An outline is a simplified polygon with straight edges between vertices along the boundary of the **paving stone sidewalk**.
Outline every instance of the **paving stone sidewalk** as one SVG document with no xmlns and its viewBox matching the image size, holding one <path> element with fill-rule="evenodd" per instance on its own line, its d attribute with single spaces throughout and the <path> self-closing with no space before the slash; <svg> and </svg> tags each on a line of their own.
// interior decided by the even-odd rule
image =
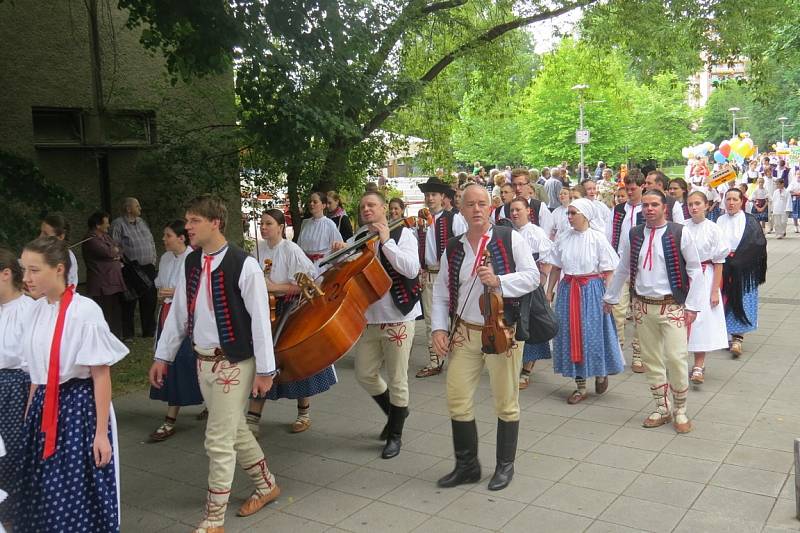
<svg viewBox="0 0 800 533">
<path fill-rule="evenodd" d="M 687 405 L 696 429 L 688 435 L 678 437 L 670 426 L 647 430 L 640 427 L 651 400 L 644 376 L 627 372 L 611 378 L 609 391 L 572 407 L 565 402 L 575 384 L 553 373 L 549 362 L 537 362 L 531 386 L 520 394 L 522 414 L 515 479 L 507 490 L 491 493 L 485 488 L 495 464 L 495 417 L 486 374 L 475 397 L 484 478 L 479 484 L 450 489 L 437 489 L 435 480 L 453 468 L 452 447 L 443 376 L 415 380 L 413 372 L 426 362 L 424 328 L 418 328 L 410 369 L 411 404 L 400 456 L 389 461 L 378 458 L 383 443 L 376 440 L 385 420 L 379 409 L 355 381 L 352 357 L 346 356 L 336 366 L 340 384 L 311 402 L 312 429 L 296 436 L 287 431 L 297 412 L 293 401 L 267 402 L 260 441 L 282 489 L 281 498 L 249 519 L 235 517 L 235 510 L 248 494 L 249 483 L 238 470 L 225 531 L 314 532 L 332 531 L 469 533 L 486 532 L 765 531 L 800 530 L 795 514 L 792 440 L 800 435 L 800 410 L 796 407 L 800 380 L 800 316 L 800 236 L 792 232 L 787 240 L 769 239 L 769 282 L 762 289 L 758 332 L 747 336 L 743 357 L 734 361 L 728 352 L 709 353 L 705 385 L 691 389 Z M 195 420 L 198 408 L 187 408 L 179 419 L 176 436 L 161 444 L 146 444 L 146 436 L 160 423 L 165 409 L 142 392 L 114 399 L 120 432 L 123 532 L 188 532 L 199 521 L 206 488 L 207 462 L 203 447 L 203 423 Z"/>
</svg>

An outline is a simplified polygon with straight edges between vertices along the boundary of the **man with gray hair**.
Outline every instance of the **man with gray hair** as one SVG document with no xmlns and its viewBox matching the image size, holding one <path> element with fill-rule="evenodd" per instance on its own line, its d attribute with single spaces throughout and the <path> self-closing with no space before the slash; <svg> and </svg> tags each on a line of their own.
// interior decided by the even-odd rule
<svg viewBox="0 0 800 533">
<path fill-rule="evenodd" d="M 128 197 L 123 200 L 122 209 L 122 215 L 111 222 L 110 235 L 121 247 L 126 262 L 137 262 L 143 271 L 153 283 L 156 276 L 156 251 L 153 236 L 148 226 L 141 217 L 141 207 L 139 202 L 136 198 Z M 138 300 L 143 337 L 153 337 L 156 332 L 155 314 L 157 302 L 157 294 L 155 286 L 152 282 L 150 287 L 138 294 L 138 298 L 123 302 L 122 335 L 125 340 L 132 339 L 135 333 L 134 315 Z M 126 264 L 126 268 L 134 268 Z"/>
</svg>

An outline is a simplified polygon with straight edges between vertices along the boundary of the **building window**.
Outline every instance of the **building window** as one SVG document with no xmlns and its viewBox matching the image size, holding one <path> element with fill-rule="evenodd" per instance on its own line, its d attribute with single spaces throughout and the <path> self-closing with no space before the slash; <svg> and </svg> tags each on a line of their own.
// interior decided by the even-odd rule
<svg viewBox="0 0 800 533">
<path fill-rule="evenodd" d="M 131 111 L 112 112 L 105 118 L 106 134 L 107 140 L 112 144 L 154 144 L 156 141 L 155 116 L 154 112 Z"/>
<path fill-rule="evenodd" d="M 82 144 L 84 137 L 82 114 L 81 109 L 63 108 L 41 108 L 33 107 L 32 112 L 34 139 L 36 143 L 59 144 Z"/>
</svg>

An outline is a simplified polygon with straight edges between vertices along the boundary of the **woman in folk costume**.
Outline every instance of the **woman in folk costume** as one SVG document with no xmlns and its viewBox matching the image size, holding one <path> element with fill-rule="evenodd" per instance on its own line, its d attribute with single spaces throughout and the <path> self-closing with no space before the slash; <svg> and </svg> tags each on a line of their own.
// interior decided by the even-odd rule
<svg viewBox="0 0 800 533">
<path fill-rule="evenodd" d="M 569 187 L 563 187 L 559 192 L 559 200 L 561 204 L 553 212 L 553 228 L 551 232 L 550 239 L 555 240 L 561 235 L 567 232 L 570 227 L 568 219 L 566 215 L 566 211 L 571 201 L 571 193 Z"/>
<path fill-rule="evenodd" d="M 313 262 L 316 268 L 323 257 L 330 253 L 332 243 L 342 239 L 335 223 L 324 214 L 326 197 L 322 193 L 314 192 L 309 195 L 307 206 L 306 206 L 311 216 L 303 220 L 301 226 L 297 243 L 308 258 Z"/>
<path fill-rule="evenodd" d="M 18 468 L 22 457 L 24 436 L 23 427 L 24 415 L 30 387 L 30 381 L 21 352 L 21 342 L 23 331 L 27 324 L 26 316 L 34 304 L 34 300 L 22 292 L 23 284 L 23 273 L 16 254 L 5 248 L 0 248 L 0 414 L 0 433 L 5 439 L 8 454 L 0 460 L 0 487 L 11 492 L 11 498 L 4 503 L 0 503 L 0 523 L 10 523 L 14 502 L 14 486 L 18 479 Z"/>
<path fill-rule="evenodd" d="M 690 219 L 691 217 L 687 203 L 687 199 L 689 190 L 687 182 L 682 178 L 675 178 L 669 181 L 668 194 L 679 203 L 683 214 L 684 223 Z"/>
<path fill-rule="evenodd" d="M 181 406 L 202 405 L 203 400 L 198 381 L 196 365 L 197 361 L 191 344 L 188 339 L 184 339 L 164 384 L 161 388 L 150 387 L 150 399 L 167 402 L 169 406 L 164 421 L 150 436 L 151 441 L 158 442 L 165 440 L 174 434 L 176 419 Z M 179 281 L 181 272 L 185 269 L 184 260 L 193 251 L 189 243 L 189 238 L 183 220 L 175 220 L 163 228 L 163 241 L 166 251 L 160 259 L 158 273 L 155 282 L 161 304 L 158 315 L 156 342 L 160 336 L 170 308 L 175 289 Z M 202 420 L 208 413 L 204 411 L 199 415 Z"/>
<path fill-rule="evenodd" d="M 530 222 L 528 213 L 529 205 L 524 198 L 517 197 L 509 204 L 510 218 L 514 229 L 523 236 L 531 248 L 540 273 L 540 279 L 546 279 L 550 270 L 549 257 L 553 244 L 543 230 Z M 534 344 L 525 343 L 523 354 L 523 365 L 519 380 L 519 387 L 522 391 L 528 387 L 532 371 L 537 360 L 550 359 L 551 355 L 550 343 L 548 341 Z"/>
<path fill-rule="evenodd" d="M 603 312 L 604 280 L 612 274 L 620 260 L 603 232 L 599 231 L 596 221 L 597 214 L 591 202 L 586 199 L 572 200 L 567 212 L 572 227 L 554 243 L 550 258 L 553 266 L 549 277 L 548 298 L 552 301 L 556 282 L 558 287 L 555 309 L 560 325 L 559 330 L 554 340 L 554 372 L 576 379 L 576 389 L 567 400 L 569 404 L 576 404 L 587 398 L 586 378 L 595 377 L 595 392 L 602 395 L 608 388 L 608 376 L 624 371 L 624 363 L 613 317 Z M 565 275 L 559 283 L 562 271 Z"/>
<path fill-rule="evenodd" d="M 111 333 L 100 308 L 94 301 L 75 293 L 73 285 L 67 286 L 66 277 L 70 267 L 66 244 L 52 236 L 28 242 L 22 253 L 24 280 L 33 296 L 39 298 L 32 307 L 21 345 L 32 383 L 25 423 L 24 456 L 20 466 L 19 502 L 14 525 L 14 532 L 68 531 L 103 532 L 119 532 L 119 458 L 111 396 L 110 366 L 128 355 L 128 349 Z"/>
<path fill-rule="evenodd" d="M 691 235 L 696 245 L 702 266 L 705 284 L 709 291 L 709 297 L 705 299 L 696 319 L 689 329 L 688 351 L 694 352 L 694 364 L 690 376 L 691 383 L 700 384 L 704 382 L 705 366 L 705 356 L 707 352 L 728 347 L 724 308 L 721 304 L 720 288 L 722 279 L 723 265 L 729 253 L 728 240 L 724 238 L 719 226 L 705 218 L 709 203 L 706 194 L 702 191 L 698 190 L 689 194 L 686 201 L 691 218 L 685 223 L 686 229 Z"/>
<path fill-rule="evenodd" d="M 730 248 L 730 253 L 724 265 L 722 287 L 727 332 L 731 337 L 730 350 L 734 357 L 740 356 L 745 333 L 755 330 L 758 325 L 758 286 L 765 282 L 767 267 L 767 247 L 766 238 L 755 216 L 742 212 L 743 194 L 735 188 L 726 192 L 725 199 L 726 213 L 719 218 L 717 222 Z"/>
<path fill-rule="evenodd" d="M 351 222 L 343 207 L 340 195 L 334 191 L 327 191 L 325 200 L 327 212 L 327 217 L 331 219 L 337 227 L 337 231 L 340 233 L 342 240 L 348 240 L 353 234 L 353 227 Z"/>
<path fill-rule="evenodd" d="M 276 322 L 280 320 L 281 314 L 288 311 L 299 293 L 298 285 L 295 280 L 295 274 L 303 273 L 313 279 L 316 274 L 316 268 L 300 247 L 285 237 L 285 218 L 281 210 L 271 209 L 262 214 L 260 229 L 263 241 L 258 243 L 258 258 L 265 270 L 268 293 L 276 296 Z M 259 435 L 259 424 L 265 399 L 276 400 L 283 398 L 297 400 L 297 418 L 290 428 L 293 433 L 305 432 L 311 426 L 309 398 L 327 390 L 338 382 L 334 367 L 331 366 L 308 378 L 290 383 L 273 385 L 265 397 L 252 399 L 248 408 L 247 419 L 248 426 L 255 435 Z"/>
</svg>

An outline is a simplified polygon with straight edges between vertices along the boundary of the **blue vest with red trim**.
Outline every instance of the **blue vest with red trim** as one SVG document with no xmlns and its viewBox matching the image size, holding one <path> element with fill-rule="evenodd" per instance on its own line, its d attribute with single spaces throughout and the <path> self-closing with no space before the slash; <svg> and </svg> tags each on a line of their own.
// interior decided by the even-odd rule
<svg viewBox="0 0 800 533">
<path fill-rule="evenodd" d="M 666 230 L 661 237 L 662 246 L 667 274 L 673 298 L 681 305 L 685 302 L 689 288 L 689 280 L 685 260 L 681 252 L 681 239 L 684 226 L 678 223 L 667 222 Z M 635 288 L 636 275 L 638 271 L 639 257 L 645 238 L 644 233 L 645 225 L 637 225 L 630 232 L 630 279 L 631 287 Z"/>
<path fill-rule="evenodd" d="M 238 284 L 245 260 L 249 257 L 247 253 L 230 243 L 226 252 L 217 268 L 211 272 L 211 288 L 213 309 L 221 348 L 233 363 L 253 357 L 253 344 L 251 324 L 251 317 L 247 310 Z M 194 326 L 194 311 L 192 303 L 196 298 L 202 274 L 202 249 L 197 249 L 188 255 L 185 261 L 186 292 L 188 309 L 187 336 L 192 339 Z"/>
<path fill-rule="evenodd" d="M 437 261 L 440 259 L 446 248 L 451 237 L 453 237 L 453 221 L 455 214 L 451 211 L 443 211 L 439 217 L 435 219 L 434 226 Z"/>
<path fill-rule="evenodd" d="M 492 237 L 486 245 L 495 274 L 500 275 L 516 272 L 512 246 L 513 229 L 503 226 L 494 226 Z M 458 305 L 460 271 L 465 256 L 464 247 L 459 236 L 451 238 L 447 245 L 446 251 L 448 262 L 449 315 L 452 321 L 459 310 Z M 504 298 L 504 316 L 507 326 L 513 326 L 519 318 L 519 298 Z M 483 285 L 477 280 L 474 291 L 483 291 Z"/>
</svg>

